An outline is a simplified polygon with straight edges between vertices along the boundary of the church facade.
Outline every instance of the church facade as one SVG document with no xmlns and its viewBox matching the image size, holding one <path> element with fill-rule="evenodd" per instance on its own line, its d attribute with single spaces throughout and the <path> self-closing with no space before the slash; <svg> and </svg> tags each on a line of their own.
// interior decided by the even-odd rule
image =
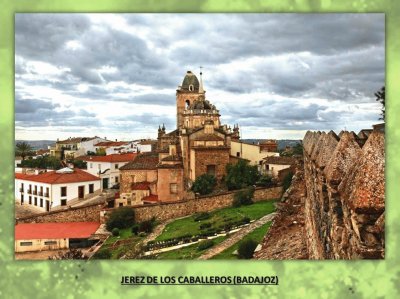
<svg viewBox="0 0 400 299">
<path fill-rule="evenodd" d="M 239 141 L 239 128 L 235 125 L 233 130 L 226 125 L 221 125 L 219 110 L 206 99 L 201 72 L 200 81 L 194 73 L 188 70 L 181 84 L 176 91 L 177 127 L 168 133 L 164 125 L 160 126 L 158 131 L 156 152 L 138 155 L 135 160 L 120 168 L 121 174 L 121 197 L 116 205 L 131 205 L 150 202 L 164 202 L 181 200 L 188 196 L 191 186 L 196 178 L 204 174 L 210 174 L 215 176 L 219 184 L 223 180 L 225 173 L 226 165 L 237 160 L 230 155 L 231 149 L 231 141 Z M 142 182 L 141 187 L 148 186 L 148 191 L 141 200 L 135 187 Z M 146 158 L 152 162 L 145 165 L 140 161 Z M 148 177 L 145 173 L 153 174 Z"/>
</svg>

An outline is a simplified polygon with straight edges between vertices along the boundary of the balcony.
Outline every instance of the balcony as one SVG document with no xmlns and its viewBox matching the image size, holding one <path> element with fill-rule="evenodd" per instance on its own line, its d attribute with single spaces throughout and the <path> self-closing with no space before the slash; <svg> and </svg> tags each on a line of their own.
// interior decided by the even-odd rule
<svg viewBox="0 0 400 299">
<path fill-rule="evenodd" d="M 28 189 L 27 192 L 28 194 L 32 194 L 32 190 L 30 189 Z"/>
<path fill-rule="evenodd" d="M 44 193 L 44 197 L 49 198 L 49 193 L 45 192 L 47 193 Z"/>
<path fill-rule="evenodd" d="M 22 194 L 24 192 L 24 188 L 19 188 L 19 190 Z"/>
<path fill-rule="evenodd" d="M 43 192 L 40 192 L 39 190 L 38 194 L 39 196 L 43 196 Z"/>
<path fill-rule="evenodd" d="M 34 195 L 37 195 L 38 191 L 37 193 L 37 190 L 35 190 L 31 193 Z"/>
</svg>

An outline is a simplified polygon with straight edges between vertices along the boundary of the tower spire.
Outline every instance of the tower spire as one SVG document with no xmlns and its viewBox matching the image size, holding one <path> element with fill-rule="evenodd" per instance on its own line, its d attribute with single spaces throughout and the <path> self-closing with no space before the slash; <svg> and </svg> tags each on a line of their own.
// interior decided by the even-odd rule
<svg viewBox="0 0 400 299">
<path fill-rule="evenodd" d="M 200 66 L 200 80 L 199 89 L 199 93 L 205 94 L 204 93 L 202 78 L 202 68 L 204 67 Z"/>
</svg>

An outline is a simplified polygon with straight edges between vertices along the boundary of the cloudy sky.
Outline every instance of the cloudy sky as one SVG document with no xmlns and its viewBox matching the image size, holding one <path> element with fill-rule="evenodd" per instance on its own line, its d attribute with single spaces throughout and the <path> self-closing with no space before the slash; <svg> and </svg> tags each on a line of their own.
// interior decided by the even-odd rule
<svg viewBox="0 0 400 299">
<path fill-rule="evenodd" d="M 378 122 L 380 109 L 373 93 L 384 85 L 385 73 L 384 14 L 15 14 L 15 117 L 16 139 L 52 139 L 76 136 L 105 136 L 110 139 L 156 138 L 158 125 L 164 123 L 169 131 L 176 127 L 175 92 L 188 69 L 199 74 L 199 66 L 203 66 L 203 79 L 207 98 L 220 110 L 222 122 L 232 125 L 237 122 L 241 129 L 242 138 L 302 138 L 306 130 L 360 130 Z"/>
</svg>

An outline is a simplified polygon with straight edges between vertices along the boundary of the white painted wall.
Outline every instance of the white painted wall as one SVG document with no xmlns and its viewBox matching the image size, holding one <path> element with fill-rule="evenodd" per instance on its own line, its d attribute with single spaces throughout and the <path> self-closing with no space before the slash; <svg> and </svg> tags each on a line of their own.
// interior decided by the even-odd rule
<svg viewBox="0 0 400 299">
<path fill-rule="evenodd" d="M 87 167 L 86 171 L 92 174 L 93 175 L 98 176 L 102 179 L 104 178 L 108 178 L 109 180 L 108 188 L 109 188 L 116 184 L 120 182 L 120 173 L 119 168 L 128 163 L 130 162 L 119 162 L 115 163 L 105 162 L 99 162 L 87 160 Z M 106 172 L 99 175 L 99 171 L 103 173 L 106 169 L 107 170 Z"/>
<path fill-rule="evenodd" d="M 35 205 L 35 196 L 37 199 L 37 207 L 43 209 L 44 212 L 46 208 L 46 200 L 50 200 L 50 210 L 52 207 L 61 206 L 61 199 L 67 199 L 67 206 L 69 201 L 78 197 L 78 186 L 84 186 L 84 196 L 89 195 L 89 184 L 94 184 L 94 193 L 101 190 L 101 180 L 92 181 L 61 184 L 49 184 L 19 179 L 15 179 L 15 200 L 21 204 L 21 194 L 25 195 L 24 196 L 24 204 L 29 205 L 29 196 L 31 196 L 31 205 Z M 29 185 L 33 186 L 32 187 L 32 191 L 34 191 L 36 186 L 39 193 L 41 185 L 43 188 L 43 193 L 46 193 L 46 188 L 49 187 L 49 197 L 41 196 L 40 195 L 28 194 Z M 61 187 L 65 187 L 63 186 L 67 187 L 67 196 L 61 198 Z M 22 182 L 24 185 L 24 190 L 22 193 L 20 190 Z M 40 207 L 40 199 L 44 200 L 43 201 L 43 205 L 44 206 Z"/>
<path fill-rule="evenodd" d="M 85 154 L 89 151 L 96 152 L 96 147 L 94 145 L 101 142 L 104 142 L 109 141 L 103 138 L 97 137 L 91 140 L 82 142 L 80 147 L 85 149 Z"/>
</svg>

